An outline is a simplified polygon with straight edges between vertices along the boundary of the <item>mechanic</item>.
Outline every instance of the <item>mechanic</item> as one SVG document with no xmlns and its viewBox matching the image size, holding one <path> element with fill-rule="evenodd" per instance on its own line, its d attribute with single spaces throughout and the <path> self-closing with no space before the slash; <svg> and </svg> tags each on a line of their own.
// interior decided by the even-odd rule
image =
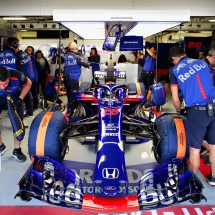
<svg viewBox="0 0 215 215">
<path fill-rule="evenodd" d="M 13 69 L 9 69 L 5 67 L 0 66 L 0 112 L 1 114 L 3 108 L 7 102 L 7 96 L 9 96 L 13 99 L 14 103 L 13 105 L 17 112 L 20 118 L 23 119 L 24 110 L 23 109 L 23 100 L 26 95 L 29 91 L 31 87 L 31 83 L 30 79 L 27 78 L 24 73 L 18 71 Z M 14 136 L 14 148 L 12 156 L 18 160 L 19 161 L 26 161 L 26 157 L 22 152 L 20 147 L 21 143 L 21 141 L 16 140 L 15 133 Z M 0 136 L 0 155 L 4 153 L 5 152 L 7 148 L 5 144 L 3 143 L 1 137 L 1 133 Z M 0 133 L 2 130 L 2 120 L 0 123 Z"/>
<path fill-rule="evenodd" d="M 147 92 L 148 91 L 150 86 L 151 86 L 153 82 L 154 76 L 153 72 L 155 67 L 157 57 L 156 54 L 156 47 L 154 46 L 153 45 L 150 49 L 143 46 L 147 52 L 149 54 L 147 55 L 146 56 L 145 61 L 139 81 L 145 84 L 146 88 Z"/>
<path fill-rule="evenodd" d="M 0 66 L 3 66 L 12 68 L 22 72 L 25 73 L 25 69 L 21 58 L 17 52 L 19 51 L 20 43 L 19 44 L 19 39 L 15 37 L 9 37 L 7 41 L 8 47 L 7 49 L 1 52 L 0 53 Z"/>
<path fill-rule="evenodd" d="M 205 59 L 204 60 L 209 66 L 212 79 L 213 84 L 215 85 L 215 80 L 214 82 L 215 74 L 215 68 L 214 70 L 215 66 L 215 61 L 214 63 L 215 59 L 215 47 L 211 48 L 213 49 L 210 49 Z"/>
<path fill-rule="evenodd" d="M 68 45 L 68 52 L 69 53 L 65 54 L 64 64 L 65 62 L 64 71 L 64 82 L 67 93 L 68 103 L 68 112 L 72 115 L 76 106 L 75 101 L 76 101 L 76 97 L 79 87 L 79 80 L 81 73 L 81 66 L 83 66 L 87 68 L 89 68 L 90 64 L 82 57 L 80 55 L 78 52 L 78 48 L 76 43 L 74 42 L 70 42 Z"/>
<path fill-rule="evenodd" d="M 214 80 L 215 74 L 215 70 L 213 69 L 215 66 L 215 47 L 211 48 L 213 49 L 210 49 L 205 59 L 204 60 L 208 65 L 210 69 L 212 81 L 215 86 Z M 209 146 L 206 140 L 204 140 L 202 145 L 203 147 L 202 146 L 202 151 L 201 155 L 203 155 L 209 152 L 210 150 Z M 204 164 L 205 162 L 210 165 L 211 164 L 207 162 L 209 161 L 205 161 Z"/>
<path fill-rule="evenodd" d="M 57 97 L 58 89 L 59 91 L 59 96 L 66 95 L 66 92 L 59 90 L 59 86 L 61 88 L 62 79 L 63 75 L 63 71 L 60 69 L 56 69 L 55 72 L 55 76 L 51 79 L 49 81 L 44 91 L 44 95 L 45 101 L 44 99 L 43 102 L 43 108 L 44 110 L 47 109 L 47 105 L 48 104 L 52 105 L 55 100 L 56 100 L 55 106 L 61 106 L 61 110 L 62 112 L 65 108 L 65 104 L 62 101 L 62 100 Z M 46 105 L 46 101 L 45 100 L 47 100 L 47 104 Z M 60 76 L 59 74 L 60 71 Z M 59 80 L 60 77 L 60 82 Z"/>
<path fill-rule="evenodd" d="M 22 51 L 23 50 L 19 50 L 18 53 L 20 56 L 22 60 L 22 62 L 25 68 L 25 75 L 31 80 L 32 84 L 34 79 L 33 67 L 32 62 L 30 57 L 27 53 Z M 30 91 L 26 94 L 26 95 L 24 99 L 24 101 L 26 109 L 26 114 L 23 116 L 26 117 L 33 116 L 33 107 Z"/>
<path fill-rule="evenodd" d="M 156 106 L 160 107 L 162 105 L 166 102 L 166 90 L 163 84 L 160 83 L 161 79 L 161 76 L 155 76 L 154 80 L 154 84 L 150 86 L 148 91 L 147 98 L 147 102 L 144 104 L 143 109 L 145 110 L 149 110 L 149 107 Z M 152 101 L 151 98 L 152 94 L 153 96 Z"/>
<path fill-rule="evenodd" d="M 211 80 L 210 74 L 210 70 L 208 66 L 205 62 L 201 60 L 188 58 L 182 48 L 177 46 L 175 46 L 170 49 L 169 53 L 169 57 L 171 57 L 175 66 L 171 68 L 170 73 L 170 80 L 172 96 L 172 101 L 175 108 L 177 112 L 181 112 L 181 105 L 178 94 L 178 85 L 182 92 L 186 106 L 187 116 L 186 131 L 186 135 L 187 143 L 189 146 L 190 151 L 189 164 L 193 172 L 196 174 L 198 170 L 200 163 L 200 150 L 202 145 L 203 139 L 206 136 L 209 143 L 210 153 L 209 157 L 211 165 L 211 173 L 206 178 L 207 182 L 212 185 L 215 185 L 215 132 L 214 134 L 215 126 L 215 114 L 213 101 L 215 98 L 215 89 Z M 215 57 L 214 60 L 215 63 Z"/>
</svg>

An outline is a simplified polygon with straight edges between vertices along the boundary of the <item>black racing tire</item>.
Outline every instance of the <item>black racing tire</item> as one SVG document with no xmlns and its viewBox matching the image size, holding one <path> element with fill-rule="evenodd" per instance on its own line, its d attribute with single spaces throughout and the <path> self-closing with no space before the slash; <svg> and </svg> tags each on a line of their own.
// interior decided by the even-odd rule
<svg viewBox="0 0 215 215">
<path fill-rule="evenodd" d="M 59 162 L 62 162 L 65 156 L 66 151 L 68 147 L 68 145 L 66 137 L 66 127 L 67 123 L 65 118 L 63 114 L 59 111 L 54 112 L 48 111 L 43 111 L 36 116 L 32 122 L 29 133 L 28 144 L 29 157 L 30 156 L 46 156 Z"/>
<path fill-rule="evenodd" d="M 165 113 L 155 119 L 154 125 L 155 137 L 153 143 L 153 149 L 155 158 L 158 164 L 160 164 L 160 165 L 173 159 L 176 158 L 178 147 L 178 140 L 176 126 L 174 120 L 174 114 Z M 187 143 L 186 146 L 184 153 L 186 158 L 190 157 L 189 156 L 189 147 Z M 179 117 L 177 114 L 176 118 L 180 117 L 182 119 L 185 129 L 186 127 L 186 117 L 181 115 Z M 182 132 L 180 135 L 184 135 Z M 181 144 L 184 145 L 183 141 Z"/>
<path fill-rule="evenodd" d="M 142 95 L 146 96 L 146 89 L 145 85 L 141 82 L 136 82 L 138 83 L 130 83 L 127 85 L 129 90 L 130 91 L 134 91 L 138 92 L 137 85 L 138 84 L 139 84 L 141 92 Z"/>
</svg>

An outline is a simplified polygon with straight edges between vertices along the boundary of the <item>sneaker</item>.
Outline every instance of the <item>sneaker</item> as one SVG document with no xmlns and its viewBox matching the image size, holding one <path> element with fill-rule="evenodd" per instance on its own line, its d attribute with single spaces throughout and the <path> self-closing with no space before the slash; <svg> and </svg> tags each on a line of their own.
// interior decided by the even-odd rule
<svg viewBox="0 0 215 215">
<path fill-rule="evenodd" d="M 4 153 L 7 149 L 7 148 L 3 142 L 2 145 L 0 147 L 0 155 Z"/>
<path fill-rule="evenodd" d="M 26 161 L 27 158 L 26 157 L 22 152 L 20 147 L 19 149 L 14 149 L 13 152 L 13 157 L 17 159 L 18 161 L 22 162 Z"/>
<path fill-rule="evenodd" d="M 29 114 L 27 113 L 23 116 L 25 117 L 29 117 L 33 116 L 33 114 Z"/>
<path fill-rule="evenodd" d="M 38 108 L 39 107 L 33 107 L 33 111 L 36 111 Z"/>
<path fill-rule="evenodd" d="M 43 110 L 47 110 L 48 106 L 47 100 L 43 99 L 42 100 L 42 108 Z"/>
<path fill-rule="evenodd" d="M 208 175 L 206 178 L 206 180 L 210 185 L 214 185 L 215 187 L 215 176 Z"/>
</svg>

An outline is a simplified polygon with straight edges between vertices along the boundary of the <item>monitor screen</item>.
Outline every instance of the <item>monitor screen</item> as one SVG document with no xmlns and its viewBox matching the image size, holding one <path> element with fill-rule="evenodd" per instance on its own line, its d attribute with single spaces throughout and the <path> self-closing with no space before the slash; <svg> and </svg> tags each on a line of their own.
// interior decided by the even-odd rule
<svg viewBox="0 0 215 215">
<path fill-rule="evenodd" d="M 139 50 L 143 50 L 143 37 L 141 36 L 125 36 L 120 39 L 120 51 L 124 51 Z"/>
<path fill-rule="evenodd" d="M 103 46 L 103 50 L 114 51 L 115 51 L 116 46 L 117 44 L 118 36 L 107 36 L 105 39 Z"/>
</svg>

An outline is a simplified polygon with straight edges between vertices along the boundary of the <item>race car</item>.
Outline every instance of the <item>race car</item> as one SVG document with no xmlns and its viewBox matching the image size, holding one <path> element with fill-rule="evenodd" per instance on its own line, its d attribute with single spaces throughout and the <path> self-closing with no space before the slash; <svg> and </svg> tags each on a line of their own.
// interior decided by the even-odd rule
<svg viewBox="0 0 215 215">
<path fill-rule="evenodd" d="M 19 191 L 16 196 L 18 196 L 23 200 L 29 201 L 32 197 L 45 202 L 63 207 L 97 212 L 114 213 L 128 212 L 142 210 L 150 210 L 165 207 L 189 200 L 193 203 L 199 202 L 205 198 L 202 194 L 203 187 L 197 176 L 190 171 L 184 158 L 186 151 L 186 147 L 177 151 L 184 151 L 184 153 L 174 154 L 177 144 L 170 143 L 175 146 L 171 152 L 171 156 L 156 156 L 157 160 L 161 165 L 145 174 L 138 183 L 138 188 L 136 196 L 128 196 L 128 181 L 125 160 L 125 148 L 127 144 L 143 144 L 153 139 L 156 154 L 159 152 L 161 143 L 166 141 L 166 134 L 162 136 L 163 130 L 159 133 L 163 124 L 163 119 L 166 123 L 168 116 L 161 117 L 154 124 L 144 112 L 141 106 L 145 100 L 145 90 L 144 85 L 140 83 L 125 85 L 119 85 L 112 83 L 108 83 L 101 85 L 95 85 L 93 91 L 85 91 L 77 95 L 77 107 L 75 113 L 70 117 L 58 111 L 51 110 L 42 112 L 36 116 L 32 123 L 29 134 L 29 142 L 28 144 L 29 154 L 32 158 L 32 164 L 19 182 Z M 68 139 L 76 139 L 78 138 L 84 138 L 82 144 L 90 144 L 95 145 L 96 158 L 95 171 L 93 183 L 93 195 L 83 193 L 82 180 L 76 172 L 60 164 L 63 160 L 68 146 Z M 175 117 L 178 124 L 183 121 L 179 117 Z M 126 192 L 118 192 L 123 189 Z M 176 131 L 176 127 L 171 128 Z M 183 136 L 181 132 L 179 137 Z M 169 128 L 168 122 L 166 127 Z M 167 154 L 169 151 L 165 149 Z M 98 190 L 102 192 L 95 192 Z"/>
</svg>

